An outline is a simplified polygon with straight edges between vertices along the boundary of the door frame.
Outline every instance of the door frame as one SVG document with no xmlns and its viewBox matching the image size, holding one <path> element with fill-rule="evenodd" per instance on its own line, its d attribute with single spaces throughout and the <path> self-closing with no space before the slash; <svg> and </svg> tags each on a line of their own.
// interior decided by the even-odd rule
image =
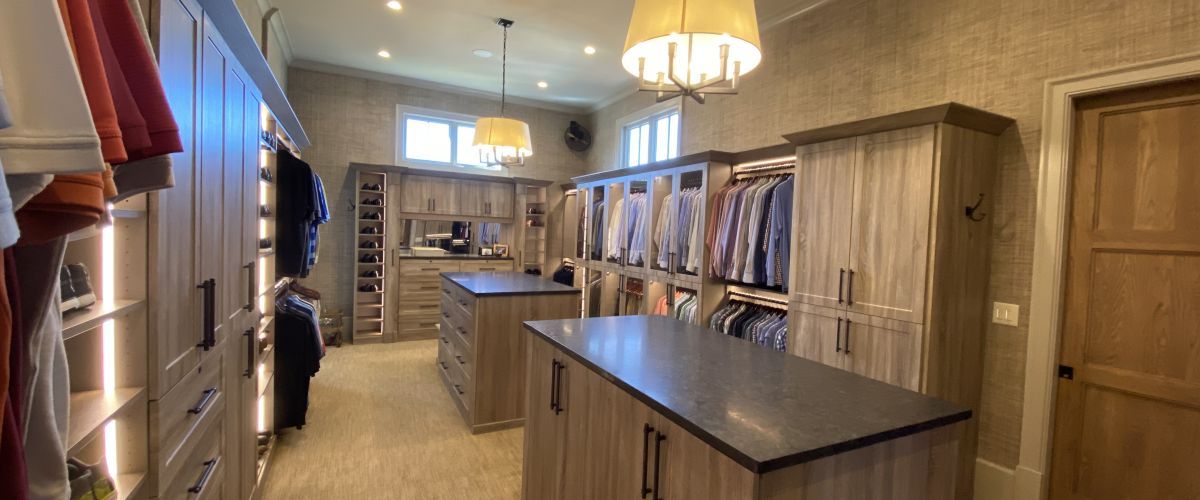
<svg viewBox="0 0 1200 500">
<path fill-rule="evenodd" d="M 1040 153 L 1029 325 L 1027 343 L 1022 424 L 1019 459 L 1014 475 L 1014 499 L 1047 499 L 1057 374 L 1065 281 L 1065 264 L 1067 247 L 1072 153 L 1075 101 L 1083 97 L 1142 86 L 1200 77 L 1200 52 L 1085 74 L 1046 81 Z"/>
</svg>

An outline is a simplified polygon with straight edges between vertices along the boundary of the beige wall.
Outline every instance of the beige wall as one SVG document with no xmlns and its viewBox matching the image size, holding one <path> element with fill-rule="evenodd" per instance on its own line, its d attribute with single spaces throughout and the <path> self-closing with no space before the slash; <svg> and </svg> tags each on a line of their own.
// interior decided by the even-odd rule
<svg viewBox="0 0 1200 500">
<path fill-rule="evenodd" d="M 312 143 L 303 153 L 303 157 L 323 179 L 332 220 L 321 229 L 320 260 L 308 284 L 323 293 L 325 307 L 341 308 L 349 315 L 353 272 L 354 258 L 351 232 L 353 228 L 351 204 L 355 202 L 354 173 L 347 168 L 350 162 L 395 164 L 395 123 L 398 104 L 472 115 L 493 114 L 499 111 L 499 101 L 483 97 L 463 95 L 362 78 L 331 74 L 292 67 L 289 76 L 288 96 Z M 581 116 L 531 107 L 509 104 L 507 115 L 526 121 L 530 126 L 534 152 L 523 167 L 508 172 L 517 176 L 559 181 L 584 173 L 586 168 L 583 156 L 566 149 L 561 136 L 571 120 L 584 120 Z M 561 189 L 552 186 L 551 194 L 561 194 Z"/>
<path fill-rule="evenodd" d="M 1195 51 L 1200 47 L 1200 3 L 1195 0 L 940 0 L 835 0 L 763 34 L 764 63 L 744 80 L 744 90 L 736 97 L 711 97 L 708 105 L 685 104 L 683 119 L 683 153 L 712 149 L 734 151 L 782 143 L 781 134 L 951 101 L 956 101 L 1015 118 L 1018 122 L 1002 136 L 994 206 L 987 209 L 995 219 L 990 300 L 1017 303 L 1026 315 L 1029 310 L 1033 232 L 1044 82 L 1048 79 Z M 980 450 L 981 457 L 1010 468 L 1017 464 L 1027 329 L 1026 317 L 1018 328 L 993 325 L 987 335 Z M 616 161 L 615 120 L 653 102 L 652 95 L 630 96 L 596 112 L 590 121 L 597 140 L 588 160 L 592 171 L 613 168 Z"/>
<path fill-rule="evenodd" d="M 269 34 L 270 38 L 268 44 L 268 64 L 282 88 L 287 89 L 288 65 L 291 61 L 286 60 L 284 49 L 282 45 L 283 41 L 279 35 L 277 25 L 273 24 Z M 260 4 L 260 0 L 236 0 L 236 4 L 255 40 L 261 44 L 261 38 L 262 26 L 261 22 L 264 11 Z M 282 11 L 275 15 L 276 19 L 284 15 Z"/>
</svg>

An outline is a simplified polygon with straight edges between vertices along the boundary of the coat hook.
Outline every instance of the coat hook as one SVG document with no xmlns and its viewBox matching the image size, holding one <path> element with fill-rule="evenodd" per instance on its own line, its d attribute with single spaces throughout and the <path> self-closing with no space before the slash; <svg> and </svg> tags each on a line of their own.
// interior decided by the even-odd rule
<svg viewBox="0 0 1200 500">
<path fill-rule="evenodd" d="M 978 211 L 984 199 L 985 195 L 981 192 L 977 201 L 973 206 L 965 206 L 965 215 L 971 220 L 975 222 L 979 222 L 984 221 L 988 214 Z"/>
</svg>

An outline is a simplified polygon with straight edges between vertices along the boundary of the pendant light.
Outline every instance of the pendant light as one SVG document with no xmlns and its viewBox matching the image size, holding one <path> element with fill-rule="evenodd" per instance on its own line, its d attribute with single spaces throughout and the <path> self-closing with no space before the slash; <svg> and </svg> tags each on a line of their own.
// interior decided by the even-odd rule
<svg viewBox="0 0 1200 500">
<path fill-rule="evenodd" d="M 636 0 L 627 35 L 622 61 L 625 70 L 638 78 L 639 90 L 657 92 L 659 102 L 681 95 L 690 97 L 703 104 L 706 94 L 736 94 L 740 78 L 758 67 L 762 57 L 754 0 Z"/>
<path fill-rule="evenodd" d="M 481 117 L 476 122 L 473 146 L 479 151 L 481 163 L 493 166 L 522 166 L 525 158 L 532 155 L 530 133 L 528 124 L 522 121 L 505 117 L 507 49 L 507 30 L 513 25 L 513 21 L 501 18 L 496 22 L 504 31 L 502 70 L 501 105 L 499 117 Z"/>
</svg>

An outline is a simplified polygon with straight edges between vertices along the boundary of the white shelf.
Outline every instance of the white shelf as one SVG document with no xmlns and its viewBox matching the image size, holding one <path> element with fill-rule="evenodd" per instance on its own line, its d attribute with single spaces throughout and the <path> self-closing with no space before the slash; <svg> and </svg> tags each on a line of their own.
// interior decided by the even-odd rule
<svg viewBox="0 0 1200 500">
<path fill-rule="evenodd" d="M 145 300 L 108 300 L 100 301 L 84 310 L 69 312 L 63 315 L 63 334 L 64 340 L 69 339 L 89 331 L 101 325 L 108 320 L 126 316 L 147 304 Z"/>
<path fill-rule="evenodd" d="M 139 497 L 139 494 L 146 483 L 146 473 L 126 473 L 124 474 L 119 474 L 114 480 L 117 493 L 116 500 L 125 500 Z"/>
<path fill-rule="evenodd" d="M 107 422 L 116 417 L 125 410 L 133 406 L 133 402 L 144 401 L 145 387 L 116 389 L 110 393 L 100 390 L 95 390 L 71 393 L 69 401 L 68 444 L 68 455 L 77 455 L 85 445 L 91 441 Z"/>
</svg>

